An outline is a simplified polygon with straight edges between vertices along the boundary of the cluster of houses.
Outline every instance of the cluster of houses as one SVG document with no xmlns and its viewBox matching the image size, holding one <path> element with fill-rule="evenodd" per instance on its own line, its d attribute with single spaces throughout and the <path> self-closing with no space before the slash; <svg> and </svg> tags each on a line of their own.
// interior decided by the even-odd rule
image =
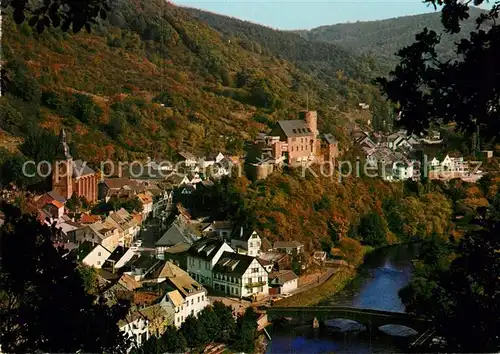
<svg viewBox="0 0 500 354">
<path fill-rule="evenodd" d="M 415 158 L 415 151 L 426 145 L 440 144 L 442 142 L 438 132 L 432 132 L 425 138 L 418 137 L 414 134 L 410 135 L 404 130 L 399 131 L 386 135 L 375 133 L 371 134 L 359 131 L 354 134 L 355 144 L 364 152 L 367 167 L 378 171 L 378 175 L 388 181 L 417 180 L 421 178 L 422 173 L 426 173 L 428 177 L 432 179 L 459 178 L 468 178 L 470 174 L 469 162 L 464 161 L 463 157 L 452 157 L 448 155 L 441 161 L 435 157 L 426 161 L 426 166 L 422 166 L 422 160 Z"/>
<path fill-rule="evenodd" d="M 135 345 L 141 345 L 153 334 L 160 335 L 168 325 L 180 326 L 189 315 L 196 315 L 210 303 L 207 293 L 207 288 L 224 296 L 253 299 L 292 292 L 298 288 L 298 277 L 292 270 L 292 257 L 301 258 L 305 246 L 296 242 L 277 242 L 273 245 L 252 228 L 229 221 L 211 220 L 207 222 L 192 219 L 188 211 L 176 199 L 176 193 L 182 197 L 199 188 L 209 187 L 213 183 L 203 174 L 209 166 L 218 166 L 212 179 L 228 174 L 236 162 L 220 153 L 200 159 L 188 153 L 179 153 L 184 173 L 168 173 L 171 167 L 150 159 L 146 164 L 148 173 L 136 175 L 129 169 L 123 176 L 98 180 L 96 172 L 80 161 L 74 161 L 70 155 L 65 132 L 61 131 L 58 152 L 51 178 L 53 189 L 45 194 L 29 196 L 29 205 L 37 211 L 39 221 L 55 228 L 54 243 L 67 249 L 82 264 L 96 269 L 100 294 L 110 303 L 125 298 L 131 301 L 132 307 L 128 316 L 119 323 L 120 328 L 133 338 Z M 102 214 L 91 214 L 81 205 L 75 207 L 75 196 L 94 206 L 99 202 L 107 205 L 114 201 L 134 200 L 142 206 L 131 211 L 121 207 Z M 139 239 L 145 222 L 149 217 L 164 220 L 156 231 L 160 232 L 153 247 L 143 248 Z"/>
<path fill-rule="evenodd" d="M 74 253 L 79 262 L 96 269 L 99 281 L 99 293 L 110 303 L 122 298 L 131 300 L 132 310 L 125 320 L 120 321 L 119 325 L 139 346 L 153 334 L 160 335 L 168 325 L 180 326 L 190 314 L 195 316 L 210 303 L 207 292 L 209 288 L 216 295 L 259 300 L 270 295 L 287 294 L 298 289 L 298 276 L 291 270 L 293 257 L 300 258 L 304 252 L 304 245 L 294 241 L 279 241 L 272 244 L 254 229 L 228 221 L 203 222 L 192 220 L 187 210 L 178 204 L 171 216 L 171 222 L 156 243 L 154 250 L 142 250 L 117 243 L 118 238 L 103 237 L 114 228 L 121 227 L 132 221 L 123 210 L 110 214 L 105 220 L 84 226 L 75 233 L 77 243 L 71 247 L 73 238 L 60 243 Z M 103 224 L 103 229 L 97 231 L 93 230 L 95 223 Z"/>
</svg>

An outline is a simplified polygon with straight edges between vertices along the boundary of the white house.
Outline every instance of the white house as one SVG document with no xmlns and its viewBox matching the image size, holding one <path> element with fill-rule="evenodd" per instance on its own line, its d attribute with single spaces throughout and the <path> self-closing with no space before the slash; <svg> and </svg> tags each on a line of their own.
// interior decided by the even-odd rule
<svg viewBox="0 0 500 354">
<path fill-rule="evenodd" d="M 411 163 L 407 164 L 402 162 L 394 162 L 393 165 L 393 179 L 402 181 L 408 179 L 413 178 L 414 171 L 413 170 L 413 164 Z"/>
<path fill-rule="evenodd" d="M 268 273 L 257 258 L 231 252 L 224 252 L 215 266 L 213 272 L 213 283 L 214 289 L 236 297 L 249 297 L 253 295 L 269 295 L 268 280 Z"/>
<path fill-rule="evenodd" d="M 441 163 L 441 167 L 446 171 L 451 171 L 453 166 L 454 166 L 454 162 L 452 160 L 449 155 L 446 155 L 446 156 L 442 162 Z"/>
<path fill-rule="evenodd" d="M 163 284 L 168 291 L 159 304 L 169 313 L 173 315 L 174 323 L 175 327 L 180 327 L 188 315 L 197 316 L 199 312 L 209 304 L 206 289 L 197 282 L 186 272 L 170 262 L 167 262 L 164 272 L 166 278 Z"/>
<path fill-rule="evenodd" d="M 224 241 L 217 238 L 203 238 L 193 243 L 187 253 L 187 271 L 191 277 L 202 284 L 213 286 L 213 276 L 212 272 L 213 268 L 224 252 L 234 252 L 234 250 Z"/>
<path fill-rule="evenodd" d="M 76 251 L 78 260 L 84 264 L 96 268 L 101 268 L 105 262 L 111 254 L 111 252 L 100 244 L 94 244 L 88 241 L 81 243 Z"/>
<path fill-rule="evenodd" d="M 253 257 L 257 257 L 260 253 L 261 245 L 261 239 L 255 230 L 251 229 L 246 229 L 242 226 L 236 228 L 231 235 L 230 243 L 232 248 L 238 253 L 245 254 Z"/>
<path fill-rule="evenodd" d="M 440 161 L 435 157 L 430 161 L 430 165 L 432 169 L 437 169 L 440 165 Z"/>
<path fill-rule="evenodd" d="M 125 319 L 119 321 L 118 324 L 120 330 L 124 332 L 126 336 L 132 340 L 133 342 L 127 351 L 128 354 L 134 347 L 139 347 L 143 345 L 149 338 L 149 321 L 143 316 L 138 312 L 134 312 L 134 313 L 127 315 Z"/>
<path fill-rule="evenodd" d="M 179 161 L 183 163 L 186 167 L 191 167 L 191 168 L 195 167 L 198 163 L 197 159 L 194 155 L 190 153 L 185 151 L 182 151 L 178 153 L 178 157 Z"/>
<path fill-rule="evenodd" d="M 278 251 L 279 252 L 287 253 L 288 254 L 295 255 L 299 254 L 304 250 L 304 246 L 303 244 L 296 241 L 278 241 L 274 243 L 274 249 Z"/>
<path fill-rule="evenodd" d="M 298 288 L 298 277 L 293 271 L 289 270 L 284 270 L 276 272 L 269 274 L 269 282 L 271 287 L 277 287 L 280 289 L 279 293 L 281 294 L 290 293 Z"/>
<path fill-rule="evenodd" d="M 153 211 L 153 198 L 152 194 L 148 191 L 146 191 L 146 192 L 138 194 L 137 195 L 143 207 L 142 214 L 144 219 L 146 219 Z"/>
<path fill-rule="evenodd" d="M 113 269 L 117 269 L 121 268 L 129 262 L 136 254 L 134 250 L 130 248 L 126 248 L 121 246 L 118 246 L 111 254 L 106 260 L 106 264 L 110 266 L 109 267 Z"/>
<path fill-rule="evenodd" d="M 204 228 L 203 231 L 205 233 L 214 232 L 221 238 L 225 239 L 229 239 L 232 231 L 233 229 L 233 223 L 229 221 L 213 221 L 213 222 Z"/>
</svg>

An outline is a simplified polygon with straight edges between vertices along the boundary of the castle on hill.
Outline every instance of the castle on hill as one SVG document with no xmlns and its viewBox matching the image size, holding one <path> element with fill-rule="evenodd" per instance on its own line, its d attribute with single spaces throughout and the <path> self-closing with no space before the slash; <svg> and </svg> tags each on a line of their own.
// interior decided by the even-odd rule
<svg viewBox="0 0 500 354">
<path fill-rule="evenodd" d="M 319 134 L 317 127 L 317 111 L 300 111 L 298 120 L 284 120 L 278 121 L 275 127 L 268 134 L 260 133 L 257 137 L 247 157 L 247 164 L 251 166 L 256 178 L 259 179 L 265 178 L 276 169 L 280 168 L 285 164 L 292 166 L 299 166 L 310 162 L 319 163 L 325 161 L 332 161 L 339 155 L 338 142 L 332 134 Z"/>
</svg>

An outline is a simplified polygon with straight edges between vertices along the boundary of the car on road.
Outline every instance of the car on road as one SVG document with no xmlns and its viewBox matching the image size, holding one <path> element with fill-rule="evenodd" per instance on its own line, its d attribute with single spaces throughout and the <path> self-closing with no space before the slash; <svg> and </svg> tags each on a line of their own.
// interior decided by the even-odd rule
<svg viewBox="0 0 500 354">
<path fill-rule="evenodd" d="M 289 293 L 284 293 L 282 294 L 281 295 L 282 298 L 287 298 L 293 295 Z"/>
</svg>

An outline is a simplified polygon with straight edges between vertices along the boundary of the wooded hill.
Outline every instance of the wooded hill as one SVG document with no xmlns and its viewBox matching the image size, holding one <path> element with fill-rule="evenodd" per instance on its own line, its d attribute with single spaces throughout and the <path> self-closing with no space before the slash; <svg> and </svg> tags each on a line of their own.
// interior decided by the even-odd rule
<svg viewBox="0 0 500 354">
<path fill-rule="evenodd" d="M 295 119 L 299 110 L 305 109 L 307 95 L 310 108 L 318 110 L 320 130 L 334 133 L 346 145 L 348 122 L 356 119 L 367 120 L 371 115 L 358 110 L 358 102 L 383 102 L 377 89 L 368 82 L 373 75 L 362 64 L 363 60 L 334 45 L 324 43 L 328 50 L 314 54 L 319 62 L 328 52 L 328 82 L 269 49 L 249 45 L 244 38 L 229 37 L 221 34 L 183 9 L 159 0 L 119 0 L 107 18 L 89 34 L 82 32 L 75 34 L 50 29 L 39 36 L 26 23 L 20 26 L 14 24 L 9 14 L 5 15 L 2 47 L 7 77 L 7 94 L 0 99 L 0 128 L 10 136 L 25 139 L 18 149 L 28 158 L 51 160 L 55 135 L 61 127 L 66 127 L 74 146 L 74 155 L 94 163 L 108 158 L 126 160 L 155 155 L 167 158 L 176 150 L 183 149 L 200 154 L 220 149 L 229 153 L 242 153 L 244 142 L 252 140 L 257 132 L 268 129 L 277 119 Z M 279 43 L 282 33 L 275 31 L 274 43 Z M 307 45 L 308 41 L 289 33 Z"/>
<path fill-rule="evenodd" d="M 385 20 L 335 24 L 335 25 L 322 26 L 309 30 L 294 31 L 304 38 L 313 41 L 324 41 L 340 45 L 357 53 L 374 56 L 381 65 L 385 65 L 385 69 L 390 69 L 398 63 L 398 59 L 395 54 L 400 49 L 411 44 L 415 41 L 415 35 L 425 28 L 434 30 L 438 33 L 443 33 L 442 41 L 438 47 L 439 51 L 449 58 L 453 57 L 454 43 L 466 36 L 476 27 L 475 20 L 482 12 L 479 8 L 471 8 L 469 19 L 463 22 L 462 33 L 458 35 L 444 34 L 441 22 L 441 15 L 439 11 L 433 13 L 393 18 Z"/>
</svg>

